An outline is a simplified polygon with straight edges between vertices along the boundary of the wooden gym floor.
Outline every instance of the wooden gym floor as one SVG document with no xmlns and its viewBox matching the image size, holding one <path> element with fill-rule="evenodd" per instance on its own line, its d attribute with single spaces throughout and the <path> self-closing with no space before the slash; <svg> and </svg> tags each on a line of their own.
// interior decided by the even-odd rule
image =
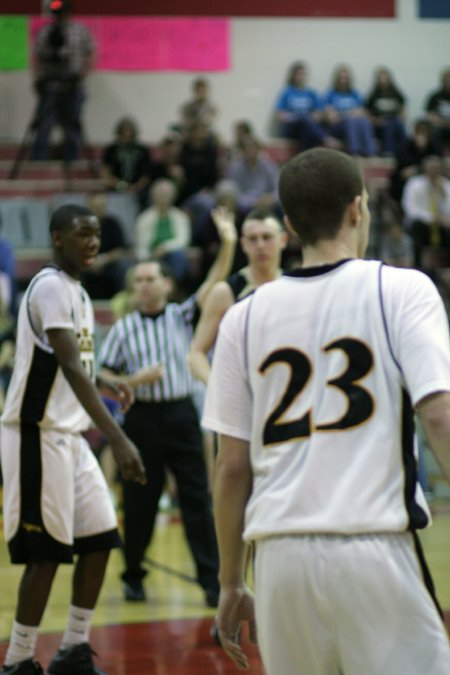
<svg viewBox="0 0 450 675">
<path fill-rule="evenodd" d="M 121 560 L 119 551 L 112 554 L 105 583 L 95 617 L 90 643 L 98 654 L 97 665 L 109 675 L 229 675 L 238 672 L 209 636 L 215 611 L 205 608 L 202 590 L 188 578 L 193 577 L 193 567 L 176 512 L 160 514 L 154 540 L 148 552 L 150 572 L 145 581 L 148 599 L 145 603 L 127 603 L 123 601 L 120 578 Z M 448 627 L 450 625 L 450 501 L 443 501 L 434 505 L 434 525 L 421 535 L 426 557 L 434 579 L 440 604 L 447 612 Z M 71 566 L 62 566 L 58 572 L 38 639 L 37 657 L 45 667 L 58 647 L 65 625 L 70 593 Z M 9 564 L 6 546 L 1 536 L 0 545 L 0 665 L 3 661 L 15 608 L 17 586 L 22 570 Z M 251 674 L 264 675 L 256 649 L 248 644 L 248 652 L 251 656 Z"/>
</svg>

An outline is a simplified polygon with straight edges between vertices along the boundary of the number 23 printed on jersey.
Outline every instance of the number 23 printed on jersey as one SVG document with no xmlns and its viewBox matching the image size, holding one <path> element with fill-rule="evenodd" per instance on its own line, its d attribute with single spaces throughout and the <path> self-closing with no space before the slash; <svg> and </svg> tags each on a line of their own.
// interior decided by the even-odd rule
<svg viewBox="0 0 450 675">
<path fill-rule="evenodd" d="M 361 383 L 372 370 L 374 363 L 372 352 L 364 343 L 357 339 L 345 337 L 331 342 L 322 348 L 323 358 L 335 350 L 339 350 L 345 354 L 347 362 L 344 371 L 327 380 L 326 386 L 336 388 L 347 398 L 347 409 L 341 417 L 328 423 L 322 423 L 314 418 L 314 410 L 310 409 L 302 417 L 289 421 L 284 421 L 285 415 L 294 402 L 302 393 L 314 374 L 313 366 L 309 357 L 304 352 L 294 348 L 281 348 L 271 353 L 260 365 L 259 372 L 264 376 L 270 368 L 283 364 L 290 367 L 289 377 L 280 400 L 267 418 L 263 430 L 263 444 L 267 445 L 285 442 L 297 438 L 307 438 L 315 431 L 346 430 L 360 425 L 370 418 L 374 410 L 374 401 L 371 394 Z"/>
</svg>

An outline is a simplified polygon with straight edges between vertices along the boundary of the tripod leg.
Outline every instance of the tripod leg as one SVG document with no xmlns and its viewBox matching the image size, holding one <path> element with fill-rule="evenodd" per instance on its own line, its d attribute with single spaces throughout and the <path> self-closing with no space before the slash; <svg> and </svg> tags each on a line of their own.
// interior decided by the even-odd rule
<svg viewBox="0 0 450 675">
<path fill-rule="evenodd" d="M 92 178 L 98 178 L 98 172 L 92 148 L 87 141 L 82 123 L 80 119 L 80 125 L 79 129 L 80 135 L 80 146 L 85 156 L 88 161 L 88 163 Z"/>
<path fill-rule="evenodd" d="M 32 144 L 32 141 L 39 126 L 41 120 L 44 113 L 42 96 L 40 96 L 31 120 L 28 125 L 22 140 L 20 144 L 14 161 L 9 174 L 9 179 L 16 179 L 19 174 L 20 168 Z"/>
<path fill-rule="evenodd" d="M 17 151 L 16 156 L 10 171 L 9 175 L 9 179 L 13 180 L 18 177 L 20 168 L 25 158 L 31 144 L 32 134 L 34 126 L 34 120 L 28 126 L 21 142 Z"/>
</svg>

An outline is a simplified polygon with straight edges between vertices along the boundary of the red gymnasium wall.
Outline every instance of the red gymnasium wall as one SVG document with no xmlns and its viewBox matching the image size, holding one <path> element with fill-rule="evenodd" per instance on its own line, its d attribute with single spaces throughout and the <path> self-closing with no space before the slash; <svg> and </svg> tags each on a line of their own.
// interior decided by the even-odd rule
<svg viewBox="0 0 450 675">
<path fill-rule="evenodd" d="M 395 16 L 395 0 L 279 0 L 275 2 L 267 0 L 215 0 L 213 4 L 210 0 L 192 0 L 188 3 L 184 0 L 173 0 L 169 3 L 165 0 L 129 0 L 125 3 L 121 0 L 72 0 L 73 12 L 80 15 L 126 15 L 175 16 L 285 16 L 341 18 L 391 18 Z M 0 14 L 40 14 L 42 6 L 41 0 L 0 0 Z"/>
</svg>

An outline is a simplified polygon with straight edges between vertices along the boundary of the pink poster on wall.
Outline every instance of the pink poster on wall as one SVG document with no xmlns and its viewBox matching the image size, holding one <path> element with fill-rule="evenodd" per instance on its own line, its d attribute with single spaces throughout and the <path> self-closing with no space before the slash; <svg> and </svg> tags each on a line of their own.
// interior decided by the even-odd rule
<svg viewBox="0 0 450 675">
<path fill-rule="evenodd" d="M 73 19 L 86 25 L 92 33 L 97 43 L 97 54 L 96 69 L 114 71 L 225 71 L 230 68 L 229 23 L 228 19 L 191 18 L 103 17 L 83 17 Z M 47 19 L 34 17 L 31 21 L 31 39 Z"/>
</svg>

